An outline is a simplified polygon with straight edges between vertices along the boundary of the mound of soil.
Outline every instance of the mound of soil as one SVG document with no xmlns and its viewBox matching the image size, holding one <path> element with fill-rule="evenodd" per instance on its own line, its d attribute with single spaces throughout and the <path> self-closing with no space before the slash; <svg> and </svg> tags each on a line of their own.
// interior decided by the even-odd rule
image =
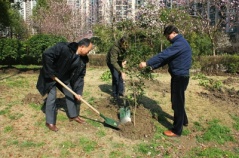
<svg viewBox="0 0 239 158">
<path fill-rule="evenodd" d="M 154 135 L 155 129 L 152 118 L 152 116 L 148 109 L 146 109 L 142 106 L 138 106 L 140 107 L 136 107 L 136 113 L 134 117 L 133 110 L 134 109 L 129 110 L 131 111 L 131 122 L 123 123 L 125 124 L 119 124 L 119 129 L 117 130 L 112 130 L 117 134 L 122 137 L 135 140 L 140 139 L 148 139 L 152 137 Z M 105 98 L 100 100 L 96 100 L 94 103 L 95 108 L 101 112 L 105 116 L 118 122 L 120 122 L 119 115 L 119 110 L 118 106 L 112 103 L 110 98 Z M 34 94 L 30 93 L 21 101 L 26 104 L 32 103 L 37 104 L 39 104 L 39 106 L 42 106 L 44 102 L 43 97 L 39 94 Z M 59 109 L 63 108 L 65 112 L 66 108 L 65 98 L 64 97 L 62 98 L 58 98 L 56 101 L 57 106 Z M 95 113 L 90 114 L 94 116 L 87 116 L 88 118 L 95 117 L 95 114 Z"/>
<path fill-rule="evenodd" d="M 119 136 L 134 140 L 139 139 L 146 139 L 150 138 L 154 135 L 155 129 L 152 118 L 152 116 L 148 109 L 147 109 L 142 106 L 137 106 L 136 109 L 135 116 L 134 113 L 135 108 L 134 110 L 131 106 L 130 113 L 131 111 L 131 122 L 124 123 L 119 125 L 119 130 L 115 130 L 115 131 Z M 119 110 L 118 106 L 117 106 L 112 103 L 111 104 L 110 98 L 106 98 L 96 102 L 95 105 L 97 105 L 100 112 L 108 117 L 118 121 L 120 122 L 119 116 Z"/>
</svg>

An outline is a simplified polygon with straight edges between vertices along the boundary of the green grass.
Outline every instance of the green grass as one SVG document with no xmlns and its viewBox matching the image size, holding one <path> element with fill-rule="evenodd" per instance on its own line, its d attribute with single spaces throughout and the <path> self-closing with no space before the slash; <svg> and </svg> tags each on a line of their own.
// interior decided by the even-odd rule
<svg viewBox="0 0 239 158">
<path fill-rule="evenodd" d="M 182 135 L 185 136 L 189 135 L 191 133 L 190 130 L 184 128 L 182 132 Z"/>
<path fill-rule="evenodd" d="M 0 115 L 6 115 L 10 113 L 10 108 L 8 107 L 4 108 L 6 109 L 0 110 Z"/>
<path fill-rule="evenodd" d="M 12 66 L 18 69 L 22 69 L 27 70 L 25 69 L 30 70 L 35 69 L 39 69 L 43 66 L 33 65 L 14 65 Z"/>
<path fill-rule="evenodd" d="M 211 121 L 207 124 L 205 124 L 205 120 L 209 120 L 212 118 L 205 118 L 208 116 L 202 115 L 198 118 L 198 122 L 193 122 L 193 126 L 190 126 L 183 129 L 183 133 L 181 138 L 169 138 L 163 135 L 163 133 L 168 127 L 164 126 L 169 122 L 164 112 L 158 113 L 156 112 L 160 119 L 159 121 L 154 120 L 156 131 L 154 137 L 149 140 L 132 140 L 132 143 L 128 144 L 123 138 L 113 137 L 116 135 L 111 130 L 103 127 L 101 123 L 88 119 L 87 122 L 92 126 L 89 133 L 79 130 L 66 133 L 67 135 L 60 130 L 58 133 L 54 133 L 45 127 L 45 117 L 40 110 L 40 106 L 31 102 L 27 106 L 29 112 L 32 112 L 29 118 L 35 117 L 33 122 L 31 122 L 36 128 L 30 128 L 30 126 L 23 126 L 19 129 L 23 131 L 16 130 L 14 125 L 8 123 L 20 118 L 26 114 L 19 110 L 23 105 L 21 99 L 16 98 L 11 98 L 11 101 L 6 101 L 3 96 L 0 104 L 0 119 L 3 118 L 2 128 L 2 133 L 3 137 L 0 137 L 0 141 L 2 146 L 3 156 L 5 156 L 11 152 L 27 157 L 27 154 L 32 151 L 39 153 L 44 150 L 49 149 L 46 155 L 40 155 L 40 157 L 54 157 L 54 153 L 49 151 L 56 151 L 59 157 L 72 157 L 76 156 L 83 157 L 108 157 L 112 158 L 116 157 L 123 158 L 129 158 L 133 156 L 138 158 L 153 157 L 173 157 L 175 153 L 183 153 L 182 157 L 207 157 L 218 158 L 223 157 L 238 158 L 239 152 L 238 141 L 229 137 L 234 136 L 231 131 L 239 130 L 239 118 L 237 114 L 232 115 L 233 124 L 231 129 L 227 127 L 227 124 L 220 124 L 220 122 L 215 120 Z M 17 75 L 0 81 L 1 85 L 8 89 L 7 85 L 11 86 L 16 94 L 12 95 L 23 96 L 20 92 L 27 90 L 28 84 L 32 85 L 33 79 L 27 78 L 27 84 L 25 81 L 23 74 Z M 167 104 L 166 99 L 152 99 L 151 97 L 162 96 L 153 94 L 146 100 L 146 103 L 155 104 Z M 86 86 L 86 98 L 93 106 L 95 101 L 98 101 L 92 92 Z M 193 139 L 193 144 L 185 150 L 183 152 L 180 147 L 182 139 L 186 140 L 186 144 L 188 139 Z M 87 110 L 83 111 L 84 116 L 91 118 L 98 118 L 95 112 L 88 108 Z M 57 121 L 67 121 L 69 122 L 65 112 L 58 111 Z M 214 88 L 217 88 L 221 86 L 221 82 L 215 82 Z M 196 135 L 198 142 L 195 143 L 199 146 L 195 147 L 195 145 L 194 135 Z M 47 141 L 47 140 L 54 138 L 56 141 L 52 143 Z M 48 145 L 38 141 L 44 141 L 49 143 Z M 227 144 L 232 145 L 232 148 L 226 147 Z M 192 110 L 193 107 L 188 106 L 188 110 Z M 98 121 L 104 121 L 101 117 Z M 20 66 L 19 69 L 23 69 L 25 68 Z M 25 138 L 19 137 L 19 134 Z M 32 132 L 24 132 L 32 130 Z M 75 135 L 79 135 L 76 139 Z M 230 150 L 226 152 L 226 148 Z M 64 127 L 63 123 L 61 126 Z M 106 153 L 109 155 L 104 155 Z"/>
<path fill-rule="evenodd" d="M 60 142 L 60 147 L 63 148 L 68 149 L 77 147 L 75 146 L 77 145 L 72 142 L 70 141 L 65 141 L 61 143 Z"/>
<path fill-rule="evenodd" d="M 105 130 L 101 129 L 98 131 L 97 131 L 96 135 L 101 138 L 105 136 L 106 136 L 106 134 Z"/>
<path fill-rule="evenodd" d="M 146 156 L 147 155 L 153 157 L 159 154 L 160 154 L 160 152 L 158 148 L 159 145 L 160 147 L 160 144 L 154 143 L 142 143 L 138 144 L 136 148 L 136 152 L 138 152 Z"/>
<path fill-rule="evenodd" d="M 204 149 L 198 147 L 193 149 L 192 149 L 188 155 L 184 157 L 192 158 L 190 157 L 194 157 L 213 158 L 239 158 L 239 156 L 234 153 L 217 148 L 213 147 L 211 147 Z"/>
<path fill-rule="evenodd" d="M 19 147 L 27 148 L 36 147 L 40 147 L 44 145 L 46 143 L 42 142 L 38 142 L 40 143 L 32 141 L 28 140 L 27 140 L 25 141 L 24 141 L 20 143 L 19 142 Z"/>
<path fill-rule="evenodd" d="M 137 144 L 134 148 L 135 152 L 145 156 L 146 157 L 157 157 L 157 155 L 159 155 L 161 151 L 159 150 L 159 146 L 164 146 L 164 147 L 168 144 L 166 143 L 161 143 L 159 144 L 158 140 L 160 140 L 164 139 L 165 135 L 164 137 L 163 132 L 165 129 L 160 126 L 157 121 L 154 122 L 156 130 L 156 131 L 154 136 L 151 141 L 147 142 L 143 142 L 139 144 Z"/>
<path fill-rule="evenodd" d="M 158 121 L 154 121 L 154 123 L 156 130 L 155 134 L 153 139 L 155 140 L 156 139 L 162 139 L 163 135 L 163 133 L 165 129 L 164 129 L 159 125 Z"/>
<path fill-rule="evenodd" d="M 83 93 L 83 97 L 85 98 L 90 96 L 92 94 L 88 91 L 86 89 Z"/>
<path fill-rule="evenodd" d="M 113 142 L 111 143 L 113 148 L 123 148 L 125 144 L 121 143 L 117 143 Z"/>
<path fill-rule="evenodd" d="M 18 145 L 19 143 L 19 141 L 17 140 L 8 140 L 7 145 L 9 146 L 14 145 Z"/>
<path fill-rule="evenodd" d="M 131 156 L 124 155 L 126 154 L 122 151 L 114 150 L 115 151 L 111 151 L 109 155 L 109 158 L 131 158 Z"/>
<path fill-rule="evenodd" d="M 219 144 L 224 144 L 226 142 L 230 141 L 234 141 L 234 139 L 232 135 L 231 136 L 231 132 L 230 128 L 226 127 L 227 126 L 220 125 L 218 120 L 213 120 L 208 123 L 209 127 L 205 130 L 204 134 L 200 137 L 198 137 L 198 141 L 203 141 L 207 142 L 211 141 L 216 142 Z"/>
<path fill-rule="evenodd" d="M 235 122 L 233 124 L 233 128 L 237 130 L 238 132 L 239 130 L 239 117 L 234 115 L 231 115 L 231 117 Z"/>
<path fill-rule="evenodd" d="M 98 119 L 97 121 L 91 120 L 90 119 L 86 122 L 95 127 L 100 127 L 103 125 L 99 122 L 98 123 Z M 86 111 L 88 116 L 90 115 L 90 116 L 94 115 L 98 115 L 94 112 L 91 112 L 93 111 L 89 109 L 89 110 Z M 100 119 L 99 121 L 100 121 L 104 121 Z"/>
<path fill-rule="evenodd" d="M 96 149 L 97 145 L 96 141 L 94 141 L 85 137 L 81 137 L 79 140 L 79 144 L 83 149 L 83 151 L 88 153 L 94 151 Z"/>
<path fill-rule="evenodd" d="M 8 115 L 9 119 L 14 120 L 16 120 L 22 117 L 23 115 L 24 117 L 24 114 L 18 113 L 13 113 L 15 114 L 10 114 Z"/>
<path fill-rule="evenodd" d="M 201 122 L 194 122 L 193 125 L 193 129 L 195 129 L 197 131 L 203 131 L 204 129 L 200 123 Z"/>
<path fill-rule="evenodd" d="M 29 106 L 35 110 L 38 111 L 40 111 L 41 107 L 41 105 L 33 103 L 30 103 Z"/>
<path fill-rule="evenodd" d="M 107 82 L 111 80 L 112 76 L 111 77 L 111 72 L 108 70 L 104 72 L 100 77 L 100 78 L 102 81 L 106 81 Z"/>
<path fill-rule="evenodd" d="M 95 100 L 95 98 L 94 97 L 90 97 L 88 100 L 88 103 L 92 105 L 94 104 Z"/>
<path fill-rule="evenodd" d="M 65 121 L 70 119 L 67 117 L 65 112 L 58 112 L 57 117 L 57 121 Z"/>
<path fill-rule="evenodd" d="M 13 126 L 8 126 L 4 127 L 4 133 L 8 133 L 13 131 Z"/>
<path fill-rule="evenodd" d="M 6 85 L 10 88 L 17 88 L 15 87 L 22 88 L 28 88 L 29 86 L 29 84 L 28 79 L 21 76 L 18 76 L 18 78 L 13 77 L 11 78 L 5 79 L 4 81 Z"/>
</svg>

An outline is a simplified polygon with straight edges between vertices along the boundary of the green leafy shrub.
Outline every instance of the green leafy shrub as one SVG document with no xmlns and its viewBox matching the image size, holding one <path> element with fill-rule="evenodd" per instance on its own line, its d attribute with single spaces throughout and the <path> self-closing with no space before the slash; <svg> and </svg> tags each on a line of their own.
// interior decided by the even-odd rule
<svg viewBox="0 0 239 158">
<path fill-rule="evenodd" d="M 229 63 L 228 66 L 228 72 L 231 73 L 236 73 L 238 69 L 239 65 L 238 63 Z"/>
<path fill-rule="evenodd" d="M 100 77 L 100 79 L 104 81 L 107 81 L 111 80 L 112 76 L 111 77 L 111 72 L 108 70 L 104 72 Z"/>
<path fill-rule="evenodd" d="M 15 39 L 3 38 L 5 39 L 0 39 L 0 60 L 2 64 L 5 64 L 10 65 L 15 62 L 19 59 L 20 55 L 21 42 L 19 40 Z"/>
<path fill-rule="evenodd" d="M 25 47 L 26 45 L 26 51 L 27 53 L 22 57 L 28 57 L 36 59 L 37 61 L 41 61 L 42 59 L 42 53 L 48 48 L 52 46 L 58 42 L 66 42 L 66 39 L 63 37 L 51 35 L 42 34 L 38 34 L 33 36 L 27 41 Z"/>
</svg>

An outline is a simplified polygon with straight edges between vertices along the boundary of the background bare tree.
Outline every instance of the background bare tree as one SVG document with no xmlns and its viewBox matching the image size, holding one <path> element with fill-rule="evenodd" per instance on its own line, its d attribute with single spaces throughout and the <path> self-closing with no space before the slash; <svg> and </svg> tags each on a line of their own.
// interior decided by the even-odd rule
<svg viewBox="0 0 239 158">
<path fill-rule="evenodd" d="M 222 38 L 226 36 L 220 37 L 221 34 L 222 36 L 222 31 L 229 32 L 233 25 L 237 23 L 238 23 L 238 16 L 239 6 L 239 2 L 234 0 L 215 0 L 201 1 L 197 2 L 196 0 L 194 1 L 194 5 L 191 9 L 191 12 L 195 17 L 199 19 L 196 24 L 195 27 L 196 28 L 202 32 L 205 32 L 209 37 L 211 41 L 212 45 L 212 55 L 215 56 L 217 48 L 219 48 L 217 42 L 220 40 L 217 38 Z M 225 40 L 229 40 L 229 38 L 224 38 L 224 43 L 225 41 Z M 230 41 L 225 42 L 227 43 Z"/>
<path fill-rule="evenodd" d="M 38 33 L 51 34 L 57 35 L 64 36 L 67 40 L 72 41 L 79 39 L 80 37 L 81 32 L 79 31 L 81 28 L 81 20 L 84 16 L 84 14 L 80 14 L 80 10 L 76 8 L 72 8 L 71 6 L 67 5 L 67 1 L 66 0 L 58 1 L 51 0 L 47 1 L 47 7 L 39 7 L 36 11 L 36 16 L 33 17 L 33 26 L 37 29 Z"/>
</svg>

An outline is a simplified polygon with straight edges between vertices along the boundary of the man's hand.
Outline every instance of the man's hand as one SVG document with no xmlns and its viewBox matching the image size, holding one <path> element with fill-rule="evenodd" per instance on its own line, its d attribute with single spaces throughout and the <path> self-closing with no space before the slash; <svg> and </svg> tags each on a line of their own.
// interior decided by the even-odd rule
<svg viewBox="0 0 239 158">
<path fill-rule="evenodd" d="M 126 76 L 127 75 L 123 72 L 121 72 L 122 79 L 125 80 Z"/>
<path fill-rule="evenodd" d="M 55 81 L 55 76 L 53 76 L 52 79 L 53 80 Z"/>
<path fill-rule="evenodd" d="M 147 66 L 146 62 L 141 62 L 139 65 L 140 70 L 141 69 Z"/>
<path fill-rule="evenodd" d="M 126 66 L 127 61 L 123 61 L 122 63 L 122 67 L 125 68 Z"/>
<path fill-rule="evenodd" d="M 81 95 L 77 94 L 79 95 L 75 95 L 75 98 L 80 101 L 81 99 Z"/>
</svg>

